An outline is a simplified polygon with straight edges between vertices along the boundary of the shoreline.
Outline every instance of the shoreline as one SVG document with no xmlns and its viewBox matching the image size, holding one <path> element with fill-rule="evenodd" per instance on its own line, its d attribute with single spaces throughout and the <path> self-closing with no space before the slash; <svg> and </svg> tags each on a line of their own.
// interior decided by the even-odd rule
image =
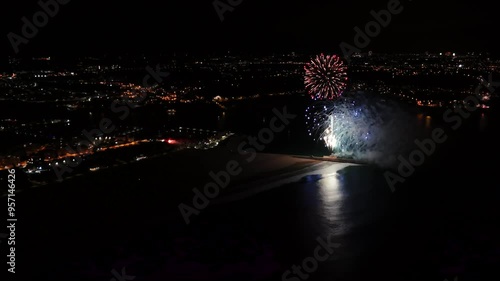
<svg viewBox="0 0 500 281">
<path fill-rule="evenodd" d="M 110 174 L 125 174 L 124 171 L 140 166 L 150 167 L 154 166 L 159 171 L 157 175 L 150 174 L 154 177 L 167 175 L 171 177 L 167 181 L 174 183 L 185 182 L 186 191 L 190 185 L 200 188 L 213 180 L 209 177 L 209 172 L 224 171 L 227 163 L 232 160 L 237 161 L 243 170 L 241 174 L 230 178 L 231 182 L 227 191 L 240 190 L 241 186 L 245 186 L 269 179 L 285 179 L 325 162 L 353 164 L 362 164 L 344 159 L 338 159 L 330 157 L 314 157 L 286 154 L 264 153 L 256 153 L 256 157 L 248 163 L 242 156 L 229 150 L 224 145 L 208 150 L 197 150 L 191 149 L 179 150 L 159 155 L 137 162 L 132 162 L 112 167 L 95 172 L 78 173 L 67 178 L 62 181 L 58 181 L 43 183 L 34 183 L 30 186 L 25 186 L 16 190 L 16 194 L 21 193 L 28 195 L 33 190 L 39 191 L 45 188 L 52 189 L 64 185 L 70 185 L 82 181 L 93 181 L 94 185 L 99 185 L 98 181 L 101 175 Z M 188 173 L 192 176 L 183 179 L 181 170 L 187 169 L 195 163 L 201 167 L 195 167 Z M 6 197 L 7 193 L 0 195 L 1 198 Z M 166 168 L 167 174 L 160 168 Z M 192 179 L 200 179 L 197 183 Z"/>
</svg>

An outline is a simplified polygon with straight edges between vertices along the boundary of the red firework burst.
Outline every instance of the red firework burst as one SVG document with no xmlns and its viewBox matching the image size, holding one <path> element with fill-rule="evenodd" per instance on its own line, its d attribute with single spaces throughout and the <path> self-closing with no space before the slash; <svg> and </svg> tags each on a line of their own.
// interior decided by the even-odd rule
<svg viewBox="0 0 500 281">
<path fill-rule="evenodd" d="M 320 54 L 305 65 L 305 87 L 313 99 L 318 100 L 331 100 L 341 96 L 346 87 L 347 80 L 348 80 L 346 71 L 347 69 L 342 60 L 336 55 L 328 55 Z"/>
</svg>

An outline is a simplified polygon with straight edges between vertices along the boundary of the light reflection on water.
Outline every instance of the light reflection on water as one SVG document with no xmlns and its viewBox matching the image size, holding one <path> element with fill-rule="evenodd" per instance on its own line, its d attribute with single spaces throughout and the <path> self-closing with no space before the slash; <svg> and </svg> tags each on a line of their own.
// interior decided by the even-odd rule
<svg viewBox="0 0 500 281">
<path fill-rule="evenodd" d="M 324 224 L 328 227 L 330 233 L 334 233 L 336 235 L 340 235 L 344 234 L 348 231 L 344 216 L 342 209 L 346 194 L 342 187 L 342 175 L 337 172 L 347 166 L 345 165 L 333 165 L 321 174 L 321 179 L 316 182 L 319 189 L 319 212 Z"/>
<path fill-rule="evenodd" d="M 483 132 L 487 129 L 488 121 L 488 117 L 483 113 L 482 112 L 480 120 L 479 129 L 482 133 Z"/>
<path fill-rule="evenodd" d="M 348 235 L 368 225 L 376 223 L 384 213 L 386 200 L 389 192 L 384 177 L 380 175 L 378 171 L 364 165 L 341 163 L 324 163 L 323 167 L 315 171 L 314 177 L 309 177 L 307 181 L 303 183 L 305 190 L 315 190 L 317 207 L 314 214 L 316 218 L 316 223 L 320 225 L 324 235 L 334 234 L 336 236 L 343 236 Z"/>
<path fill-rule="evenodd" d="M 425 127 L 428 131 L 429 130 L 432 128 L 432 117 L 430 116 L 426 116 Z"/>
<path fill-rule="evenodd" d="M 321 180 L 318 183 L 320 188 L 321 202 L 323 205 L 324 212 L 324 216 L 328 218 L 329 217 L 335 216 L 339 214 L 341 201 L 343 196 L 340 190 L 339 185 L 340 185 L 339 180 L 337 174 L 328 174 L 323 176 Z"/>
</svg>

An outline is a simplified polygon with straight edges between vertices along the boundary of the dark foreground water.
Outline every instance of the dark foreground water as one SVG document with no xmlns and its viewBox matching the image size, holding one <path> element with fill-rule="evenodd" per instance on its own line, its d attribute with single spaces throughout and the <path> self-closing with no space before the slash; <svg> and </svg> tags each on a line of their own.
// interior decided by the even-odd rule
<svg viewBox="0 0 500 281">
<path fill-rule="evenodd" d="M 498 142 L 495 136 L 497 120 L 493 114 L 487 126 L 480 126 L 483 117 L 478 114 L 456 132 L 444 126 L 449 137 L 405 182 L 397 185 L 393 194 L 384 179 L 384 170 L 371 166 L 355 166 L 325 162 L 314 166 L 289 184 L 282 179 L 275 181 L 279 187 L 243 198 L 223 193 L 187 225 L 179 214 L 178 205 L 191 199 L 199 163 L 174 162 L 166 158 L 127 166 L 43 188 L 26 190 L 16 197 L 19 219 L 16 230 L 16 279 L 24 280 L 133 280 L 116 278 L 122 271 L 138 280 L 443 280 L 494 280 L 488 276 L 497 276 L 500 263 L 500 195 L 498 187 Z M 186 167 L 182 175 L 186 182 L 171 181 L 169 171 L 180 164 Z M 330 254 L 324 248 L 318 251 L 324 261 L 312 262 L 317 247 L 326 244 L 318 239 L 335 243 Z M 296 265 L 302 267 L 305 259 L 310 272 L 282 275 Z M 437 114 L 430 119 L 436 120 L 429 128 L 443 126 Z M 2 242 L 2 253 L 6 253 L 6 244 Z M 262 187 L 266 180 L 253 187 Z"/>
</svg>

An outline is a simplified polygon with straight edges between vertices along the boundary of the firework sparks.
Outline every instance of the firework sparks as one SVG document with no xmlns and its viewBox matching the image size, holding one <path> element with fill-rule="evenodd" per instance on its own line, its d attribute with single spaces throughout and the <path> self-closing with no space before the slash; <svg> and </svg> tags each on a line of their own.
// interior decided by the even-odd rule
<svg viewBox="0 0 500 281">
<path fill-rule="evenodd" d="M 411 121 L 410 116 L 401 111 L 397 105 L 385 102 L 370 102 L 359 98 L 355 99 L 343 97 L 334 101 L 328 101 L 316 102 L 306 109 L 306 122 L 310 135 L 317 141 L 321 142 L 337 157 L 360 160 L 381 162 L 384 157 L 388 157 L 401 152 L 414 136 L 409 133 Z"/>
<path fill-rule="evenodd" d="M 346 72 L 347 68 L 339 57 L 335 55 L 326 55 L 322 54 L 317 56 L 305 65 L 305 87 L 313 99 L 318 100 L 331 100 L 341 96 L 346 87 L 347 79 L 347 74 Z"/>
</svg>

